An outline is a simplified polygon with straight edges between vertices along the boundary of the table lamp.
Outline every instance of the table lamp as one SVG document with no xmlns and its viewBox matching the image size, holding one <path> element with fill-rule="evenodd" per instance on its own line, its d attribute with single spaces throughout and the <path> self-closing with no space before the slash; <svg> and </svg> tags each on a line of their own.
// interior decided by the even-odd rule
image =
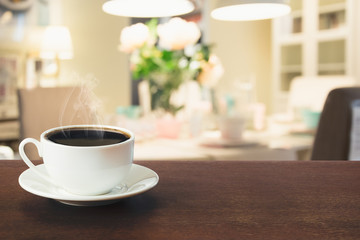
<svg viewBox="0 0 360 240">
<path fill-rule="evenodd" d="M 47 60 L 53 60 L 54 64 L 49 67 L 49 72 L 44 68 L 45 75 L 53 75 L 54 77 L 58 77 L 60 70 L 60 60 L 69 59 L 73 58 L 73 47 L 71 38 L 70 33 L 67 27 L 63 26 L 48 26 L 45 30 L 42 39 L 40 53 L 40 58 Z"/>
</svg>

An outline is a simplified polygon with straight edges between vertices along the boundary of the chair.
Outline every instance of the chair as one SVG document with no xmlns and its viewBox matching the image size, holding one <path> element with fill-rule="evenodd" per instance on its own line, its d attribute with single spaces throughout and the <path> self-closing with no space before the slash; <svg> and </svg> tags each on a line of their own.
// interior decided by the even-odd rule
<svg viewBox="0 0 360 240">
<path fill-rule="evenodd" d="M 30 137 L 32 138 L 39 139 L 41 133 L 47 129 L 59 126 L 91 123 L 89 117 L 89 108 L 92 107 L 87 104 L 88 96 L 84 96 L 84 90 L 79 87 L 56 87 L 54 88 L 45 88 L 23 89 L 18 90 L 19 117 L 20 121 L 20 138 L 22 139 Z M 28 155 L 33 158 L 40 158 L 31 144 L 27 150 Z"/>
<path fill-rule="evenodd" d="M 333 75 L 335 76 L 318 76 L 308 77 L 300 76 L 293 79 L 290 86 L 288 106 L 288 111 L 292 111 L 296 108 L 309 108 L 315 111 L 321 111 L 323 108 L 326 99 L 330 91 L 336 88 L 352 87 L 356 85 L 356 80 L 352 77 L 339 75 L 339 76 Z M 304 97 L 304 92 L 306 92 L 306 97 Z"/>
<path fill-rule="evenodd" d="M 346 88 L 336 88 L 329 93 L 327 98 L 320 118 L 318 127 L 313 146 L 311 160 L 349 160 L 350 143 L 351 145 L 350 135 L 352 120 L 352 104 L 355 100 L 360 99 L 360 87 L 350 87 Z"/>
<path fill-rule="evenodd" d="M 279 134 L 279 133 L 288 134 L 289 132 L 298 131 L 299 121 L 304 121 L 306 127 L 312 132 L 314 123 L 317 122 L 318 116 L 315 118 L 316 120 L 309 123 L 305 121 L 306 113 L 307 110 L 314 113 L 314 114 L 319 114 L 322 110 L 327 97 L 330 91 L 336 88 L 354 87 L 357 83 L 354 77 L 342 75 L 327 75 L 325 76 L 299 76 L 294 78 L 291 82 L 288 97 L 288 101 L 282 101 L 284 105 L 282 106 L 283 110 L 271 116 L 269 124 L 269 131 Z"/>
</svg>

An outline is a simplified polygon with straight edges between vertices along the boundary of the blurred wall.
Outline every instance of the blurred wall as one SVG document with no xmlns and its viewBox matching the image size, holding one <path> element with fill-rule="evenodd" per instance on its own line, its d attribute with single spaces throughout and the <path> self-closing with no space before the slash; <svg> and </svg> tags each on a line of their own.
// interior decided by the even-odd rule
<svg viewBox="0 0 360 240">
<path fill-rule="evenodd" d="M 206 41 L 215 44 L 214 50 L 221 60 L 226 70 L 219 86 L 221 91 L 233 90 L 234 81 L 240 81 L 252 78 L 256 81 L 256 93 L 257 101 L 266 104 L 267 112 L 271 112 L 272 84 L 272 76 L 271 47 L 272 43 L 271 30 L 271 20 L 264 20 L 244 22 L 237 22 L 221 21 L 215 20 L 210 17 L 210 10 L 214 8 L 214 0 L 209 0 L 207 8 L 208 13 L 205 21 L 208 22 Z"/>
<path fill-rule="evenodd" d="M 117 106 L 130 104 L 130 84 L 128 62 L 128 56 L 118 51 L 117 47 L 119 43 L 120 32 L 122 28 L 128 25 L 130 19 L 122 17 L 114 16 L 107 14 L 102 11 L 102 5 L 103 1 L 71 0 L 62 0 L 62 23 L 68 26 L 72 36 L 74 48 L 74 59 L 62 62 L 62 77 L 64 78 L 72 76 L 74 72 L 83 77 L 88 74 L 94 75 L 98 81 L 98 86 L 94 89 L 95 93 L 102 102 L 104 107 L 104 111 L 108 113 L 115 113 Z"/>
<path fill-rule="evenodd" d="M 63 0 L 63 23 L 69 26 L 74 42 L 75 59 L 63 63 L 63 68 L 68 74 L 75 70 L 81 74 L 92 73 L 99 79 L 99 85 L 95 92 L 104 102 L 106 112 L 115 112 L 116 106 L 130 104 L 130 81 L 127 55 L 118 51 L 117 47 L 121 29 L 130 23 L 129 19 L 105 14 L 101 9 L 102 1 L 92 1 L 90 5 L 87 0 Z M 232 88 L 233 81 L 251 77 L 256 80 L 256 89 L 257 101 L 265 103 L 269 113 L 271 105 L 271 24 L 271 20 L 267 20 L 248 22 L 222 22 L 210 18 L 210 11 L 214 6 L 214 0 L 209 0 L 206 4 L 204 20 L 206 32 L 206 42 L 215 44 L 214 51 L 220 58 L 225 68 L 225 73 L 219 85 L 222 92 Z"/>
<path fill-rule="evenodd" d="M 69 0 L 53 0 L 51 5 L 55 5 L 50 9 L 50 23 L 67 25 L 71 33 L 74 47 L 74 59 L 61 61 L 61 80 L 63 84 L 71 84 L 71 77 L 75 72 L 81 76 L 92 74 L 100 81 L 95 89 L 95 93 L 103 103 L 105 112 L 114 113 L 117 106 L 130 104 L 131 95 L 130 90 L 130 75 L 127 55 L 117 50 L 121 29 L 130 24 L 130 19 L 106 14 L 102 10 L 103 1 Z M 211 19 L 210 11 L 214 6 L 214 0 L 207 0 L 204 12 L 204 23 L 205 29 L 204 38 L 206 42 L 215 44 L 214 51 L 220 57 L 225 69 L 225 73 L 219 85 L 221 89 L 231 89 L 232 83 L 240 78 L 254 77 L 256 81 L 256 90 L 258 101 L 266 103 L 268 108 L 271 106 L 271 20 L 248 22 L 224 22 Z M 7 38 L 6 34 L 0 34 L 0 49 L 10 49 L 20 50 L 25 53 L 32 48 L 39 48 L 39 41 L 29 42 L 26 38 L 22 41 L 16 43 Z M 31 27 L 32 31 L 37 28 Z"/>
</svg>

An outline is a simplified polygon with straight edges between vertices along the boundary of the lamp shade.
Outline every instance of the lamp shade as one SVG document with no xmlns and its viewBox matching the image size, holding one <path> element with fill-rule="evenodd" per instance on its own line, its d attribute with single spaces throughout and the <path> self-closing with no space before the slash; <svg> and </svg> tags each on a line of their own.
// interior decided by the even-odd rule
<svg viewBox="0 0 360 240">
<path fill-rule="evenodd" d="M 194 10 L 194 4 L 188 0 L 109 0 L 103 4 L 102 8 L 104 12 L 114 15 L 127 17 L 144 18 L 167 17 L 181 15 L 188 13 Z"/>
<path fill-rule="evenodd" d="M 211 15 L 214 19 L 228 21 L 246 21 L 266 19 L 274 18 L 288 14 L 291 10 L 287 0 L 218 0 L 216 8 L 211 12 Z"/>
<path fill-rule="evenodd" d="M 62 59 L 71 59 L 73 56 L 73 47 L 71 38 L 70 33 L 67 27 L 63 26 L 48 26 L 45 30 L 42 38 L 40 54 L 40 58 L 51 59 L 57 58 Z"/>
</svg>

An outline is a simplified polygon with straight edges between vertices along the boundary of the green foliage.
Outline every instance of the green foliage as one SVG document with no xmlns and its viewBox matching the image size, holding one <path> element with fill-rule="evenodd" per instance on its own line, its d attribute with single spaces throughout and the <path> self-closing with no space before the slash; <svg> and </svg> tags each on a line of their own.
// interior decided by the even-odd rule
<svg viewBox="0 0 360 240">
<path fill-rule="evenodd" d="M 185 50 L 174 50 L 172 51 L 160 48 L 157 43 L 158 39 L 156 28 L 158 23 L 158 19 L 153 19 L 146 23 L 150 31 L 151 37 L 154 42 L 145 44 L 132 55 L 132 64 L 131 68 L 133 77 L 136 81 L 140 79 L 149 81 L 152 110 L 161 109 L 172 114 L 177 114 L 175 113 L 184 107 L 182 106 L 175 106 L 170 103 L 171 96 L 185 80 L 195 79 L 201 71 L 200 62 L 209 60 L 210 52 L 210 46 L 206 45 L 198 45 L 194 47 L 195 51 L 188 57 Z M 198 62 L 197 67 L 192 67 L 191 62 Z"/>
</svg>

